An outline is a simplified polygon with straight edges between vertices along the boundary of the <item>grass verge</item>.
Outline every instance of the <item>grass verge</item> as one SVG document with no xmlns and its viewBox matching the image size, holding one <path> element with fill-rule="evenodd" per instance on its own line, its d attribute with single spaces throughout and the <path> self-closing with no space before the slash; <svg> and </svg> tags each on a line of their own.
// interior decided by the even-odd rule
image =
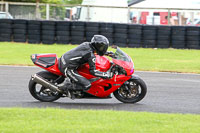
<svg viewBox="0 0 200 133">
<path fill-rule="evenodd" d="M 200 73 L 200 51 L 198 50 L 191 50 L 169 49 L 154 49 L 132 48 L 121 48 L 129 55 L 130 55 L 134 62 L 136 71 L 137 70 L 152 71 L 166 71 L 175 72 L 196 73 Z M 39 53 L 56 53 L 59 57 L 67 51 L 77 46 L 73 45 L 38 45 L 19 43 L 0 43 L 0 64 L 5 65 L 33 65 L 33 64 L 30 59 L 30 55 L 32 54 Z"/>
<path fill-rule="evenodd" d="M 46 109 L 33 109 L 11 108 L 0 108 L 0 133 L 39 133 L 37 132 L 45 133 L 61 133 L 65 132 L 74 133 L 132 133 L 192 133 L 199 133 L 200 129 L 200 115 L 182 114 L 167 114 L 136 112 L 112 111 L 103 111 L 81 110 L 74 110 L 54 109 L 50 108 Z"/>
</svg>

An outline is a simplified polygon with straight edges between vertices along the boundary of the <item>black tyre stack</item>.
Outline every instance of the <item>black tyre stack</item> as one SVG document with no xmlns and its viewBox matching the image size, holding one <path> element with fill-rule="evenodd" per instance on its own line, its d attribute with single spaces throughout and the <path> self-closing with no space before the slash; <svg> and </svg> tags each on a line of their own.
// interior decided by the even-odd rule
<svg viewBox="0 0 200 133">
<path fill-rule="evenodd" d="M 128 25 L 128 47 L 141 47 L 142 33 L 142 25 L 136 25 L 130 24 L 132 25 Z"/>
<path fill-rule="evenodd" d="M 110 45 L 114 44 L 113 43 L 113 34 L 114 30 L 113 25 L 112 23 L 100 23 L 99 26 L 99 34 L 104 36 L 108 38 Z"/>
<path fill-rule="evenodd" d="M 121 47 L 127 47 L 127 33 L 128 25 L 126 24 L 120 24 L 116 23 L 115 25 L 114 23 L 114 35 L 113 33 L 114 40 L 114 44 Z"/>
<path fill-rule="evenodd" d="M 69 44 L 70 42 L 70 22 L 68 21 L 60 21 L 56 22 L 56 43 L 59 44 Z"/>
<path fill-rule="evenodd" d="M 12 34 L 12 23 L 13 21 L 9 19 L 0 19 L 0 42 L 9 42 L 13 40 L 11 40 Z"/>
<path fill-rule="evenodd" d="M 186 45 L 185 40 L 185 34 L 186 28 L 182 26 L 174 26 L 172 27 L 172 31 L 171 38 L 172 48 L 185 48 L 185 43 Z"/>
<path fill-rule="evenodd" d="M 41 22 L 42 24 L 42 31 L 41 29 L 42 35 L 42 43 L 45 44 L 54 44 L 55 42 L 55 22 L 53 21 L 43 21 Z"/>
<path fill-rule="evenodd" d="M 194 26 L 190 26 L 186 27 L 186 47 L 192 49 L 199 49 L 200 47 L 200 27 Z"/>
<path fill-rule="evenodd" d="M 80 44 L 85 41 L 85 22 L 75 22 L 77 21 L 71 23 L 71 44 Z"/>
<path fill-rule="evenodd" d="M 137 47 L 152 48 L 156 47 L 161 48 L 168 48 L 170 47 L 175 48 L 179 48 L 200 49 L 200 27 L 194 26 L 166 26 L 144 25 L 131 24 L 111 23 L 84 22 L 76 21 L 73 22 L 69 21 L 43 21 L 29 20 L 17 19 L 13 20 L 9 19 L 0 19 L 0 42 L 4 41 L 7 42 L 13 41 L 16 42 L 21 42 L 36 43 L 51 44 L 55 43 L 62 44 L 79 44 L 85 41 L 91 41 L 92 37 L 97 34 L 103 35 L 109 39 L 110 45 L 114 44 L 121 47 Z"/>
<path fill-rule="evenodd" d="M 27 20 L 17 19 L 15 20 L 13 20 L 13 41 L 16 42 L 26 42 L 27 40 Z"/>
<path fill-rule="evenodd" d="M 99 34 L 99 23 L 91 22 L 87 22 L 86 25 L 86 41 L 91 41 L 92 37 L 95 35 Z"/>
<path fill-rule="evenodd" d="M 143 37 L 142 47 L 147 48 L 155 48 L 156 46 L 156 42 L 157 36 L 156 38 L 157 34 L 157 26 L 149 25 L 144 25 L 143 28 L 143 32 L 142 39 Z"/>
<path fill-rule="evenodd" d="M 169 48 L 171 43 L 170 41 L 171 39 L 171 27 L 169 26 L 158 26 L 157 35 L 157 47 L 160 48 Z"/>
<path fill-rule="evenodd" d="M 29 22 L 28 20 L 28 27 L 27 25 L 28 29 L 28 33 L 27 31 L 28 35 L 27 33 L 28 37 L 28 43 L 34 44 L 38 44 L 41 43 L 41 22 L 39 21 L 34 20 L 30 20 Z"/>
</svg>

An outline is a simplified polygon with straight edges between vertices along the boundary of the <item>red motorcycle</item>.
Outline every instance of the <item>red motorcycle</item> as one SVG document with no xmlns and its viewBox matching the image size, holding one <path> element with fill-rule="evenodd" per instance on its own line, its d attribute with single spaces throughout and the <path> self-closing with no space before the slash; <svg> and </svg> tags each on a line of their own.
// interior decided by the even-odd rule
<svg viewBox="0 0 200 133">
<path fill-rule="evenodd" d="M 100 99 L 111 98 L 112 92 L 116 99 L 122 102 L 127 103 L 135 103 L 141 100 L 145 97 L 147 90 L 146 84 L 142 79 L 132 73 L 134 73 L 134 65 L 132 59 L 124 52 L 120 48 L 116 48 L 116 53 L 109 52 L 108 56 L 112 58 L 111 62 L 108 57 L 104 56 L 100 56 L 96 55 L 96 69 L 100 71 L 105 72 L 109 71 L 113 78 L 107 79 L 103 79 L 99 77 L 96 77 L 90 74 L 89 69 L 89 64 L 84 64 L 78 68 L 78 73 L 86 78 L 90 81 L 92 86 L 87 92 L 78 90 L 73 92 L 74 96 L 79 99 L 84 98 L 91 98 Z M 43 102 L 51 102 L 56 100 L 62 97 L 69 97 L 69 94 L 67 94 L 58 88 L 58 84 L 63 82 L 66 77 L 63 73 L 61 73 L 58 67 L 58 60 L 56 54 L 32 54 L 31 58 L 34 64 L 46 70 L 47 71 L 42 71 L 37 73 L 31 77 L 29 84 L 29 90 L 32 96 L 36 99 Z"/>
</svg>

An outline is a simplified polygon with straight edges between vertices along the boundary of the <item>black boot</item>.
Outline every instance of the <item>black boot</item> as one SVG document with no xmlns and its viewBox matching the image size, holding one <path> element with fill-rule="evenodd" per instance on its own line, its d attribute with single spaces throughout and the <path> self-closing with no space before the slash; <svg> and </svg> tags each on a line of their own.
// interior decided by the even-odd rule
<svg viewBox="0 0 200 133">
<path fill-rule="evenodd" d="M 78 84 L 74 83 L 73 86 L 74 89 L 78 91 L 83 91 L 84 90 L 83 86 L 82 86 Z"/>
<path fill-rule="evenodd" d="M 68 92 L 68 97 L 72 99 L 73 101 L 75 98 L 75 96 L 72 90 L 69 89 Z"/>
<path fill-rule="evenodd" d="M 66 92 L 68 90 L 68 86 L 72 85 L 71 84 L 70 80 L 66 78 L 63 82 L 57 85 L 61 91 L 62 90 L 64 92 Z"/>
<path fill-rule="evenodd" d="M 66 78 L 62 83 L 57 85 L 59 88 L 61 90 L 69 96 L 67 97 L 70 97 L 73 101 L 75 98 L 75 97 L 73 93 L 74 88 L 72 84 L 69 79 Z"/>
</svg>

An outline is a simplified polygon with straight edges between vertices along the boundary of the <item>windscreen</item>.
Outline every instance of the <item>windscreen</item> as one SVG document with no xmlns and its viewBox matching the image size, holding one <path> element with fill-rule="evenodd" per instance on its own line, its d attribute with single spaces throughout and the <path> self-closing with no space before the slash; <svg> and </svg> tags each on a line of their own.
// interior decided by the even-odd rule
<svg viewBox="0 0 200 133">
<path fill-rule="evenodd" d="M 115 53 L 116 59 L 128 62 L 131 62 L 131 60 L 129 56 L 119 48 L 118 47 Z"/>
</svg>

